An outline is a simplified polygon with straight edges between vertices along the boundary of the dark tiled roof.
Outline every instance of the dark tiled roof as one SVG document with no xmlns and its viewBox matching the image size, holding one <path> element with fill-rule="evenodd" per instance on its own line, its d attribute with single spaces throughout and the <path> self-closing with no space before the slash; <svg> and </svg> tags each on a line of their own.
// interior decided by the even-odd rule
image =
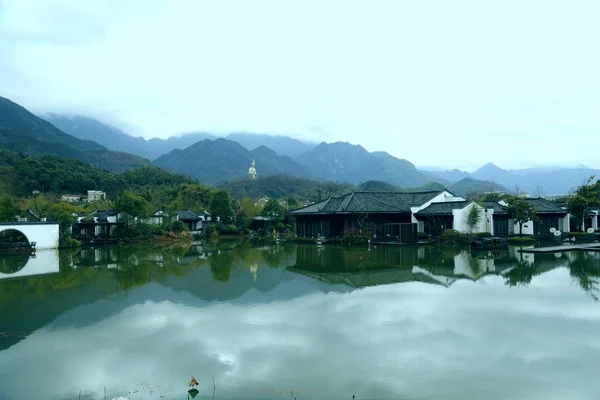
<svg viewBox="0 0 600 400">
<path fill-rule="evenodd" d="M 113 210 L 98 210 L 94 212 L 93 212 L 92 216 L 98 218 L 104 218 L 116 216 L 118 214 Z"/>
<path fill-rule="evenodd" d="M 419 211 L 414 215 L 418 216 L 441 215 L 452 215 L 452 210 L 465 208 L 468 205 L 472 203 L 472 201 L 453 201 L 451 202 L 432 203 L 424 209 Z"/>
<path fill-rule="evenodd" d="M 399 213 L 409 213 L 412 206 L 419 206 L 433 199 L 443 191 L 439 190 L 437 191 L 411 192 L 353 192 L 340 197 L 331 198 L 296 210 L 290 211 L 289 214 L 294 215 L 317 214 L 344 213 L 382 213 L 386 212 Z"/>
<path fill-rule="evenodd" d="M 193 212 L 189 210 L 178 210 L 176 213 L 178 217 L 179 220 L 200 220 L 200 217 Z"/>
<path fill-rule="evenodd" d="M 548 200 L 541 198 L 524 198 L 525 201 L 536 209 L 538 213 L 559 213 L 564 214 L 567 212 L 557 204 Z"/>
<path fill-rule="evenodd" d="M 491 209 L 493 210 L 495 215 L 502 214 L 508 214 L 505 208 L 505 207 L 498 203 L 493 201 L 483 201 L 485 202 L 481 202 L 481 205 L 487 209 Z"/>
</svg>

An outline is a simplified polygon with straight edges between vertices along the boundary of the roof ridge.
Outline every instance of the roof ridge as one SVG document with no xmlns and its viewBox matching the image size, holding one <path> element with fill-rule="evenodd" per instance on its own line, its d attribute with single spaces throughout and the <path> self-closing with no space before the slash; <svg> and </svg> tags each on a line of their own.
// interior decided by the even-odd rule
<svg viewBox="0 0 600 400">
<path fill-rule="evenodd" d="M 341 210 L 344 211 L 348 206 L 352 199 L 353 199 L 355 192 L 353 192 L 349 194 L 346 199 L 343 200 L 340 206 Z"/>
<path fill-rule="evenodd" d="M 356 191 L 346 194 L 346 195 L 358 193 L 356 194 L 415 194 L 436 193 L 440 193 L 446 191 L 450 192 L 449 190 L 445 189 L 441 189 L 440 190 L 436 190 L 414 191 L 363 191 L 365 190 L 360 191 Z"/>
</svg>

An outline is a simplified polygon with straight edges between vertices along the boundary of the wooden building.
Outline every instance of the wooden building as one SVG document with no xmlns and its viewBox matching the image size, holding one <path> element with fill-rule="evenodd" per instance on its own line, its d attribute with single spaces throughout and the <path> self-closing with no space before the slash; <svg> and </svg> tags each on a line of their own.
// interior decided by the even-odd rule
<svg viewBox="0 0 600 400">
<path fill-rule="evenodd" d="M 454 197 L 449 191 L 436 191 L 412 192 L 354 192 L 338 197 L 331 198 L 287 213 L 296 219 L 296 236 L 304 238 L 339 238 L 358 233 L 369 233 L 374 241 L 389 241 L 405 243 L 417 242 L 417 222 L 413 217 L 413 212 L 427 206 L 435 199 L 439 200 L 445 196 Z"/>
</svg>

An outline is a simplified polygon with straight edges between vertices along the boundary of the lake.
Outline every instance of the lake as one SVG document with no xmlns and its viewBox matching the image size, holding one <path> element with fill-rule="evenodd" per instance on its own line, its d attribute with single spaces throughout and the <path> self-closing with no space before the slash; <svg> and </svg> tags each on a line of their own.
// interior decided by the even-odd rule
<svg viewBox="0 0 600 400">
<path fill-rule="evenodd" d="M 600 399 L 597 368 L 600 364 L 600 253 L 521 254 L 514 248 L 505 251 L 470 253 L 462 249 L 386 246 L 366 248 L 286 244 L 268 245 L 221 241 L 218 245 L 166 246 L 147 245 L 60 251 L 38 251 L 36 258 L 21 256 L 0 258 L 0 400 L 105 399 L 123 396 L 128 399 L 188 399 L 187 384 L 193 375 L 199 383 L 197 399 L 223 399 L 353 399 L 483 399 Z"/>
</svg>

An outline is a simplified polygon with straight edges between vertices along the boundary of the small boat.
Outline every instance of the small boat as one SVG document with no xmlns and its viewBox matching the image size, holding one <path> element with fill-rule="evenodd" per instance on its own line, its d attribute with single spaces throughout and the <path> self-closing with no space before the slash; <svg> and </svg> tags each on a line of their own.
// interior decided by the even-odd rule
<svg viewBox="0 0 600 400">
<path fill-rule="evenodd" d="M 508 247 L 508 243 L 506 239 L 498 237 L 481 237 L 473 240 L 470 246 L 473 249 L 483 249 L 487 250 L 494 249 L 500 249 Z"/>
</svg>

